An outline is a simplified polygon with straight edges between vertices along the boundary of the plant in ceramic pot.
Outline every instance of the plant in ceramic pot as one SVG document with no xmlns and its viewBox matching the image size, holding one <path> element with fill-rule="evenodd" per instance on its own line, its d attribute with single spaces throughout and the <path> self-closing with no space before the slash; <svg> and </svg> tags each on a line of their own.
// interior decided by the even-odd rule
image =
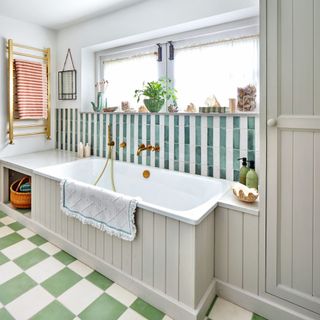
<svg viewBox="0 0 320 320">
<path fill-rule="evenodd" d="M 145 97 L 143 101 L 145 105 L 150 112 L 159 112 L 166 101 L 172 99 L 175 104 L 176 98 L 176 90 L 170 85 L 172 80 L 166 79 L 161 79 L 158 81 L 154 81 L 148 82 L 143 84 L 143 88 L 139 90 L 135 90 L 135 94 L 134 97 L 137 98 L 137 102 L 139 102 L 142 96 Z"/>
</svg>

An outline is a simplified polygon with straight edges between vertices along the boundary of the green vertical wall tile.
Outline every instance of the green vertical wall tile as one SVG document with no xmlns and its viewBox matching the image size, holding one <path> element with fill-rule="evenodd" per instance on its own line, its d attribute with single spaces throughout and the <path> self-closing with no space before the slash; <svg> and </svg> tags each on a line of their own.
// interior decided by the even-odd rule
<svg viewBox="0 0 320 320">
<path fill-rule="evenodd" d="M 135 153 L 134 146 L 134 139 L 137 138 L 134 134 L 134 115 L 130 115 L 130 142 L 131 140 L 130 147 L 130 162 L 134 163 L 134 151 Z"/>
<path fill-rule="evenodd" d="M 163 149 L 154 153 L 155 162 L 154 163 L 156 167 L 160 167 L 160 153 L 164 158 L 164 167 L 168 168 L 172 165 L 174 170 L 179 170 L 180 166 L 180 155 L 182 151 L 184 155 L 184 172 L 190 172 L 190 154 L 194 152 L 195 164 L 195 173 L 200 175 L 202 170 L 201 165 L 202 160 L 201 145 L 202 132 L 201 128 L 203 121 L 207 121 L 207 143 L 206 147 L 207 173 L 208 176 L 213 176 L 215 163 L 214 156 L 215 137 L 214 136 L 214 120 L 215 116 L 185 115 L 164 115 L 164 127 L 163 136 L 160 136 L 160 114 L 133 114 L 129 115 L 125 114 L 121 118 L 119 114 L 97 114 L 81 113 L 76 109 L 55 109 L 56 121 L 55 119 L 56 129 L 55 135 L 56 141 L 56 147 L 76 151 L 78 150 L 78 141 L 86 143 L 91 139 L 92 152 L 100 155 L 100 151 L 105 158 L 107 154 L 107 123 L 115 127 L 115 158 L 119 160 L 122 151 L 122 160 L 127 161 L 134 162 L 135 158 L 135 152 L 134 147 L 136 143 L 141 144 L 141 143 L 150 144 L 152 135 L 154 135 L 154 144 L 159 145 L 163 144 Z M 225 178 L 227 174 L 226 155 L 226 148 L 227 134 L 231 128 L 227 127 L 227 117 L 223 115 L 219 117 L 219 140 L 220 150 L 218 163 L 220 164 L 220 178 Z M 232 172 L 234 180 L 238 180 L 240 167 L 240 162 L 237 160 L 240 156 L 240 137 L 241 133 L 240 122 L 240 116 L 232 116 L 233 143 L 232 147 L 233 155 L 233 159 Z M 255 137 L 256 133 L 255 126 L 256 117 L 246 117 L 247 124 L 246 129 L 248 133 L 247 142 L 247 155 L 249 160 L 255 160 Z M 190 117 L 195 117 L 194 140 L 194 145 L 190 145 Z M 142 141 L 143 123 L 143 117 L 146 117 L 146 134 L 145 141 Z M 130 142 L 130 150 L 120 149 L 120 142 Z M 146 152 L 146 164 L 151 166 L 151 152 Z M 183 137 L 180 138 L 180 126 L 184 126 L 183 133 Z M 173 158 L 171 161 L 169 152 L 170 148 L 173 150 Z M 137 135 L 135 138 L 135 123 L 137 123 Z M 173 126 L 170 125 L 170 117 L 173 117 Z M 123 140 L 120 141 L 120 132 L 122 132 Z M 142 164 L 142 159 L 140 156 L 138 162 Z M 61 145 L 57 145 L 60 137 Z M 63 130 L 59 131 L 59 124 Z M 89 130 L 92 134 L 89 138 Z M 100 150 L 100 144 L 102 144 L 102 150 Z M 131 155 L 127 160 L 127 154 Z M 137 116 L 137 122 L 134 121 Z M 168 145 L 173 142 L 172 146 Z M 102 132 L 100 128 L 102 124 Z"/>
<path fill-rule="evenodd" d="M 125 113 L 123 116 L 123 122 L 122 126 L 123 130 L 123 142 L 126 142 L 127 144 L 127 116 Z M 123 161 L 127 161 L 127 153 L 126 148 L 124 148 L 122 149 L 123 155 Z"/>
<path fill-rule="evenodd" d="M 250 129 L 255 129 L 255 117 L 248 117 L 247 120 L 247 128 Z"/>
</svg>

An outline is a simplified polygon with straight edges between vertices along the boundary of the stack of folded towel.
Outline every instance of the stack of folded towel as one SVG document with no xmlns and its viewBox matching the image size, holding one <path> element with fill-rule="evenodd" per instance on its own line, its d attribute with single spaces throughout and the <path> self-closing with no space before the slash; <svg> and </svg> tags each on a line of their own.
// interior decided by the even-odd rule
<svg viewBox="0 0 320 320">
<path fill-rule="evenodd" d="M 20 119 L 47 119 L 47 106 L 48 102 L 47 87 L 47 76 L 46 65 L 42 63 L 15 59 L 14 63 L 16 80 L 15 85 L 15 118 Z"/>
<path fill-rule="evenodd" d="M 27 183 L 22 184 L 19 189 L 20 192 L 31 192 L 31 184 L 29 182 L 25 182 Z"/>
</svg>

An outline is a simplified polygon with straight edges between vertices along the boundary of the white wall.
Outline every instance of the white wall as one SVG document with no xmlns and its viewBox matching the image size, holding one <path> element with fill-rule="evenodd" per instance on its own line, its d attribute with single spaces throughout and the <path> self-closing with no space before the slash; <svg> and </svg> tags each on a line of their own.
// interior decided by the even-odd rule
<svg viewBox="0 0 320 320">
<path fill-rule="evenodd" d="M 50 47 L 52 51 L 52 107 L 55 108 L 56 94 L 56 65 L 55 61 L 56 55 L 56 33 L 52 31 L 36 25 L 28 23 L 26 23 L 6 17 L 0 16 L 0 36 L 1 40 L 0 45 L 0 68 L 1 72 L 0 81 L 0 156 L 4 156 L 16 154 L 20 154 L 30 152 L 53 148 L 54 144 L 53 140 L 49 141 L 46 140 L 44 135 L 31 137 L 22 137 L 15 139 L 15 145 L 8 145 L 7 128 L 7 121 L 8 117 L 7 106 L 8 97 L 7 90 L 7 72 L 6 39 L 11 38 L 17 43 L 24 44 L 41 48 L 44 47 Z"/>
<path fill-rule="evenodd" d="M 58 107 L 80 107 L 81 103 L 80 98 L 80 94 L 81 86 L 85 91 L 86 99 L 86 105 L 82 106 L 82 110 L 90 108 L 88 101 L 92 98 L 93 88 L 95 80 L 95 74 L 88 72 L 88 66 L 94 66 L 94 55 L 91 50 L 103 49 L 103 45 L 98 44 L 108 43 L 121 44 L 115 40 L 126 38 L 128 42 L 133 41 L 137 39 L 136 35 L 150 33 L 156 30 L 163 30 L 162 35 L 165 34 L 165 28 L 170 35 L 170 27 L 187 23 L 196 20 L 219 16 L 232 12 L 246 9 L 254 7 L 258 7 L 259 0 L 203 0 L 199 1 L 191 0 L 147 0 L 138 4 L 102 17 L 93 19 L 62 30 L 58 34 L 58 54 L 57 61 L 58 69 L 62 68 L 67 49 L 71 48 L 76 68 L 78 72 L 78 88 L 79 96 L 78 101 L 58 102 Z M 81 75 L 81 68 L 87 70 L 85 75 Z M 140 41 L 147 38 L 140 37 Z M 181 28 L 180 31 L 187 31 Z M 82 55 L 86 59 L 81 59 Z M 88 88 L 92 84 L 92 89 Z"/>
</svg>

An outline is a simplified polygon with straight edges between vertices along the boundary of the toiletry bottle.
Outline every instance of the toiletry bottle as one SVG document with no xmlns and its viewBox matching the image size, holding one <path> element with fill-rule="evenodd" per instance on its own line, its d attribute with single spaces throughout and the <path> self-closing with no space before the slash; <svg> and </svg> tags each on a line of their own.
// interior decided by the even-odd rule
<svg viewBox="0 0 320 320">
<path fill-rule="evenodd" d="M 91 149 L 89 144 L 87 142 L 84 149 L 84 156 L 86 157 L 90 157 L 91 155 Z"/>
<path fill-rule="evenodd" d="M 255 170 L 255 162 L 251 160 L 250 162 L 249 160 L 249 169 L 250 169 L 248 173 L 247 172 L 246 181 L 246 186 L 250 188 L 254 188 L 258 190 L 258 176 Z"/>
<path fill-rule="evenodd" d="M 247 158 L 245 157 L 237 159 L 240 160 L 242 160 L 242 166 L 240 170 L 239 182 L 245 185 L 246 185 L 246 178 L 248 171 L 249 173 L 249 168 L 247 166 Z"/>
<path fill-rule="evenodd" d="M 78 156 L 79 158 L 83 158 L 84 156 L 84 147 L 82 142 L 80 142 L 78 148 Z"/>
</svg>

